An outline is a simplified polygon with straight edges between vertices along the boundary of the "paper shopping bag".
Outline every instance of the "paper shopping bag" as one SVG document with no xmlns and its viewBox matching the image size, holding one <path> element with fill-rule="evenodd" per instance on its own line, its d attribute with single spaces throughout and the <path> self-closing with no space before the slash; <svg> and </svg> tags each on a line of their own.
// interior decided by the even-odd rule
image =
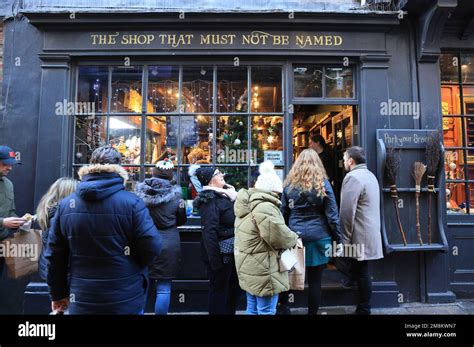
<svg viewBox="0 0 474 347">
<path fill-rule="evenodd" d="M 13 237 L 3 240 L 0 245 L 0 256 L 4 256 L 8 275 L 11 278 L 16 279 L 35 273 L 38 269 L 38 260 L 41 253 L 42 245 L 41 234 L 41 230 L 30 229 L 30 231 L 21 231 L 14 233 Z"/>
<path fill-rule="evenodd" d="M 304 290 L 305 280 L 305 247 L 304 247 L 301 239 L 298 239 L 296 246 L 292 250 L 297 259 L 297 263 L 292 271 L 288 273 L 290 286 L 290 290 Z"/>
</svg>

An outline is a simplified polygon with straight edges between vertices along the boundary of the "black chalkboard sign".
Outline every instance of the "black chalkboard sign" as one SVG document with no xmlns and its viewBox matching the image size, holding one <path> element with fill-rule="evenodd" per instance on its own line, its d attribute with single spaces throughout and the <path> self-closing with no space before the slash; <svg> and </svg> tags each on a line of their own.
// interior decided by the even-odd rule
<svg viewBox="0 0 474 347">
<path fill-rule="evenodd" d="M 168 147 L 178 147 L 178 135 L 181 136 L 181 145 L 188 147 L 192 147 L 198 145 L 198 136 L 197 121 L 196 117 L 192 116 L 181 116 L 177 117 L 168 117 L 166 123 L 166 134 L 167 132 L 166 145 Z M 181 127 L 179 123 L 181 117 Z"/>
<path fill-rule="evenodd" d="M 418 241 L 416 229 L 416 220 L 415 215 L 416 207 L 415 194 L 416 190 L 413 175 L 413 162 L 425 162 L 425 149 L 431 135 L 438 131 L 434 129 L 425 130 L 409 129 L 380 129 L 376 131 L 377 145 L 377 174 L 381 190 L 381 205 L 382 233 L 385 252 L 390 253 L 396 251 L 447 251 L 448 247 L 442 217 L 445 206 L 445 192 L 442 181 L 444 164 L 442 158 L 436 175 L 435 188 L 435 198 L 431 208 L 433 237 L 431 245 L 425 242 L 421 246 Z M 398 206 L 408 245 L 404 245 L 398 226 L 394 207 L 388 183 L 385 179 L 385 166 L 387 150 L 391 148 L 398 150 L 401 158 L 401 163 L 397 180 L 398 200 Z M 421 184 L 420 207 L 420 219 L 422 238 L 427 241 L 427 215 L 428 210 L 427 197 L 429 193 L 427 187 L 426 174 Z"/>
</svg>

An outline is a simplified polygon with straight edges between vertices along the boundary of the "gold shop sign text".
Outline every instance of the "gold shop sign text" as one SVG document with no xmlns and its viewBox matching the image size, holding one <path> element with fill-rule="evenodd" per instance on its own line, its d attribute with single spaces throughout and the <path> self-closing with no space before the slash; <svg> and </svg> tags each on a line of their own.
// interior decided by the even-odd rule
<svg viewBox="0 0 474 347">
<path fill-rule="evenodd" d="M 133 46 L 151 48 L 198 48 L 284 48 L 297 48 L 301 49 L 323 47 L 323 48 L 340 47 L 344 45 L 344 38 L 341 34 L 327 33 L 302 33 L 296 32 L 288 33 L 284 33 L 257 31 L 238 33 L 223 32 L 201 33 L 185 33 L 167 32 L 149 33 L 143 32 L 137 33 L 123 32 L 101 33 L 90 33 L 90 44 L 95 47 L 129 47 Z"/>
</svg>

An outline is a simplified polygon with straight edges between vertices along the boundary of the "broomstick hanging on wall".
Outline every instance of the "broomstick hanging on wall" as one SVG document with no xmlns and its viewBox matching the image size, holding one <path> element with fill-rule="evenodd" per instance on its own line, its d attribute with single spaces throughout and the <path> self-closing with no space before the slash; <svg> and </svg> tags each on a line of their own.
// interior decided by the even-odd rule
<svg viewBox="0 0 474 347">
<path fill-rule="evenodd" d="M 419 214 L 420 210 L 420 205 L 419 201 L 421 190 L 421 182 L 424 175 L 426 171 L 426 167 L 423 163 L 419 162 L 415 162 L 413 166 L 413 175 L 415 180 L 416 196 L 416 226 L 417 234 L 420 245 L 423 245 L 422 236 L 421 238 L 420 218 Z"/>
<path fill-rule="evenodd" d="M 432 240 L 431 213 L 432 194 L 435 194 L 435 189 L 434 184 L 436 176 L 437 170 L 439 166 L 442 155 L 441 140 L 441 136 L 440 132 L 436 132 L 430 136 L 427 142 L 426 149 L 427 176 L 428 186 L 427 184 L 428 192 L 428 243 L 431 244 Z"/>
<path fill-rule="evenodd" d="M 390 185 L 390 191 L 396 215 L 398 226 L 404 244 L 406 247 L 407 242 L 403 227 L 401 223 L 398 205 L 398 193 L 396 184 L 396 180 L 401 161 L 400 156 L 400 151 L 395 152 L 393 148 L 387 150 L 385 166 L 385 172 L 388 184 Z"/>
</svg>

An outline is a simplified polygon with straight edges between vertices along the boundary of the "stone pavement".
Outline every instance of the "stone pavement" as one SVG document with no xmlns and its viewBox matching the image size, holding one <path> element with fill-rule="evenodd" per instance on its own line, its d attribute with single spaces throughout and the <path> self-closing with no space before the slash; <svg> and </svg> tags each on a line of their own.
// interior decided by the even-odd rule
<svg viewBox="0 0 474 347">
<path fill-rule="evenodd" d="M 425 304 L 417 302 L 401 304 L 400 307 L 392 308 L 376 308 L 372 309 L 372 314 L 377 315 L 463 315 L 470 314 L 474 315 L 474 299 L 460 299 L 453 303 L 445 304 Z M 355 306 L 334 306 L 330 307 L 321 307 L 318 314 L 325 315 L 343 315 L 350 314 L 355 311 Z M 292 315 L 305 315 L 307 312 L 307 308 L 292 308 Z M 185 313 L 169 313 L 175 315 L 185 314 L 188 315 L 196 315 L 207 314 L 203 312 L 189 312 Z M 238 311 L 237 314 L 241 315 L 245 314 L 245 311 Z"/>
<path fill-rule="evenodd" d="M 372 309 L 372 314 L 381 315 L 437 315 L 435 314 L 444 315 L 459 315 L 474 314 L 474 299 L 468 299 L 464 300 L 460 299 L 453 303 L 445 304 L 425 304 L 417 302 L 401 304 L 400 307 L 392 308 L 376 308 Z M 318 314 L 327 315 L 339 315 L 350 314 L 355 311 L 355 306 L 335 306 L 331 307 L 321 307 Z M 308 309 L 302 308 L 300 309 L 292 309 L 292 314 L 306 314 Z"/>
</svg>

